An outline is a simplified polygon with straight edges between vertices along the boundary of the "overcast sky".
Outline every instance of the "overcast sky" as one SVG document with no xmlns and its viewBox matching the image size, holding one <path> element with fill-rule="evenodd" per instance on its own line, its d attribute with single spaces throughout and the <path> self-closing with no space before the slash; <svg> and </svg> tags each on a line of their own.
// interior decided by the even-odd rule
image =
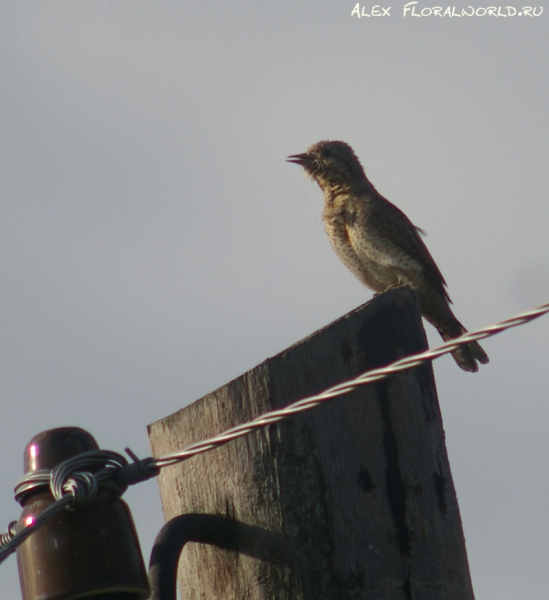
<svg viewBox="0 0 549 600">
<path fill-rule="evenodd" d="M 334 255 L 321 224 L 322 194 L 285 156 L 303 151 L 320 139 L 341 139 L 352 145 L 375 186 L 429 234 L 425 240 L 447 281 L 458 318 L 469 328 L 486 325 L 549 300 L 548 117 L 548 10 L 539 16 L 502 17 L 481 16 L 486 4 L 473 3 L 477 17 L 403 17 L 403 2 L 393 2 L 388 17 L 351 16 L 356 2 L 337 0 L 259 2 L 73 1 L 0 2 L 0 353 L 1 443 L 0 529 L 21 514 L 11 492 L 21 476 L 24 445 L 40 430 L 75 424 L 91 432 L 103 448 L 149 455 L 146 426 L 206 394 L 372 297 Z M 546 600 L 549 586 L 548 317 L 483 342 L 492 362 L 475 375 L 462 372 L 448 356 L 434 364 L 452 469 L 461 510 L 474 586 L 478 600 Z M 135 486 L 127 495 L 148 561 L 152 540 L 163 523 L 156 481 Z M 12 556 L 0 568 L 0 580 L 5 598 L 19 598 L 16 560 Z M 439 335 L 426 323 L 431 347 L 440 343 Z M 360 4 L 360 13 L 371 14 L 372 4 Z M 435 5 L 420 1 L 416 14 Z"/>
</svg>

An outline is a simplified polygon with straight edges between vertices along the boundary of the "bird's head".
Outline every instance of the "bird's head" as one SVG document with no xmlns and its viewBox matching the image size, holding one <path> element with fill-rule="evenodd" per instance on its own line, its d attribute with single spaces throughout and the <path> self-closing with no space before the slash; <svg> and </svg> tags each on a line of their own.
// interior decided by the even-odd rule
<svg viewBox="0 0 549 600">
<path fill-rule="evenodd" d="M 302 166 L 307 174 L 316 181 L 322 189 L 338 186 L 352 187 L 362 184 L 367 180 L 361 164 L 351 147 L 346 143 L 339 141 L 322 141 L 313 145 L 305 153 L 288 156 L 287 160 Z"/>
</svg>

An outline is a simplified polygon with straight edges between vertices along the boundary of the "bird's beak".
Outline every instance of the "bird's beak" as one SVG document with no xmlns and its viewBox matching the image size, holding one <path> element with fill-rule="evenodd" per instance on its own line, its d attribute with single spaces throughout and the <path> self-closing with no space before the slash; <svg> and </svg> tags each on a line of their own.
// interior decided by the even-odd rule
<svg viewBox="0 0 549 600">
<path fill-rule="evenodd" d="M 306 166 L 310 164 L 314 159 L 310 155 L 306 153 L 291 155 L 287 157 L 287 162 L 291 162 L 302 166 Z"/>
</svg>

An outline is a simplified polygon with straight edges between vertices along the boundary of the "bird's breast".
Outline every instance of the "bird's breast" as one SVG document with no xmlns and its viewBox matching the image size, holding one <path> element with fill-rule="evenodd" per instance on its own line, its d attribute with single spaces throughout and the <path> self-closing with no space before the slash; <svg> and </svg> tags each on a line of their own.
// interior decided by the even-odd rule
<svg viewBox="0 0 549 600">
<path fill-rule="evenodd" d="M 422 278 L 420 265 L 394 244 L 369 217 L 368 204 L 360 201 L 350 201 L 339 207 L 327 206 L 323 216 L 326 232 L 333 248 L 342 261 L 364 285 L 376 291 L 381 292 L 394 285 L 405 284 L 415 287 Z"/>
</svg>

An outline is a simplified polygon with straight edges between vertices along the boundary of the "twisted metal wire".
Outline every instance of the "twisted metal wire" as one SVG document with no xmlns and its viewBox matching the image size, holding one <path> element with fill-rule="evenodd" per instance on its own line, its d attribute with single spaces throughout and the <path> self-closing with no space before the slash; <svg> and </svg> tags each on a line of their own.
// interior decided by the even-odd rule
<svg viewBox="0 0 549 600">
<path fill-rule="evenodd" d="M 116 452 L 103 450 L 92 450 L 70 458 L 50 470 L 40 470 L 26 474 L 15 489 L 15 499 L 24 503 L 25 495 L 40 490 L 49 490 L 55 501 L 30 523 L 23 525 L 15 522 L 10 523 L 7 532 L 0 537 L 0 564 L 4 561 L 25 539 L 51 518 L 65 508 L 74 509 L 93 500 L 102 487 L 117 495 L 122 495 L 129 485 L 158 475 L 158 469 L 154 466 L 150 466 L 151 459 L 129 464 L 124 456 Z M 127 448 L 132 459 L 136 460 L 135 455 Z"/>
<path fill-rule="evenodd" d="M 355 390 L 364 385 L 378 381 L 405 370 L 413 368 L 453 351 L 460 346 L 495 335 L 507 329 L 518 326 L 531 321 L 549 312 L 549 302 L 537 308 L 519 314 L 515 316 L 490 326 L 470 332 L 449 341 L 434 349 L 408 356 L 386 366 L 368 371 L 354 379 L 338 384 L 318 394 L 307 397 L 291 404 L 286 407 L 268 412 L 246 423 L 241 424 L 212 437 L 190 445 L 182 450 L 156 459 L 153 464 L 160 468 L 178 463 L 194 456 L 225 444 L 233 440 L 246 435 L 257 429 L 279 422 L 293 415 L 309 410 L 325 402 Z"/>
<path fill-rule="evenodd" d="M 182 450 L 156 459 L 152 458 L 138 460 L 132 452 L 125 449 L 135 462 L 130 464 L 121 455 L 107 451 L 93 451 L 104 453 L 102 464 L 104 468 L 94 474 L 84 473 L 78 469 L 83 466 L 79 456 L 62 463 L 50 472 L 38 472 L 27 475 L 15 490 L 20 495 L 46 483 L 54 483 L 56 501 L 37 517 L 33 523 L 16 533 L 16 522 L 10 523 L 7 533 L 0 536 L 0 563 L 40 526 L 61 510 L 92 499 L 96 493 L 94 480 L 112 487 L 118 486 L 121 494 L 127 486 L 156 476 L 161 468 L 179 463 L 194 456 L 211 450 L 266 426 L 311 409 L 325 402 L 353 391 L 364 385 L 386 378 L 394 374 L 413 368 L 451 352 L 460 346 L 495 335 L 505 330 L 527 323 L 549 312 L 548 303 L 490 326 L 471 332 L 449 341 L 434 349 L 408 356 L 386 366 L 368 371 L 354 379 L 336 385 L 321 393 L 304 398 L 283 408 L 265 413 L 257 418 L 229 429 L 220 434 L 190 445 Z M 72 468 L 68 468 L 67 463 L 71 463 Z"/>
</svg>

